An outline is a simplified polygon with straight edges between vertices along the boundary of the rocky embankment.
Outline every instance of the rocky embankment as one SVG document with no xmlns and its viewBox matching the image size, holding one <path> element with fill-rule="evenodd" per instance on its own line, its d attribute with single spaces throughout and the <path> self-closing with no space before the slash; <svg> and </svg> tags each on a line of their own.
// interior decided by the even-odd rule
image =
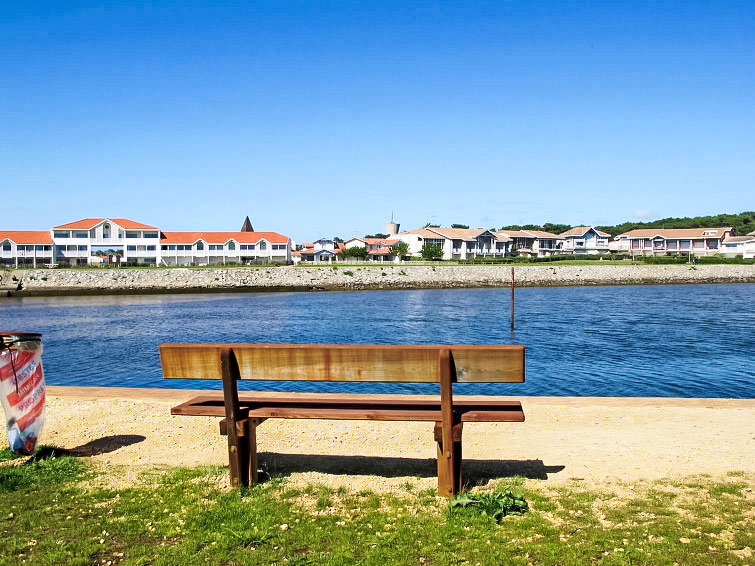
<svg viewBox="0 0 755 566">
<path fill-rule="evenodd" d="M 282 290 L 296 291 L 476 287 L 506 287 L 511 283 L 511 266 L 401 265 L 386 264 L 382 265 L 320 267 L 293 267 L 114 269 L 37 269 L 0 271 L 0 289 L 3 296 L 154 293 L 206 291 L 249 291 Z M 630 285 L 641 284 L 755 283 L 755 265 L 635 265 L 598 262 L 594 265 L 520 265 L 514 267 L 516 286 Z"/>
</svg>

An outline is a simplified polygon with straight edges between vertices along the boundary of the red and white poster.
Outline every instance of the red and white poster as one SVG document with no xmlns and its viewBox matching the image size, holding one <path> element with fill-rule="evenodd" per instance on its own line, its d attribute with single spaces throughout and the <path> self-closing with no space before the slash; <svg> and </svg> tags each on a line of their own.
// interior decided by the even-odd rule
<svg viewBox="0 0 755 566">
<path fill-rule="evenodd" d="M 6 420 L 6 429 L 10 447 L 15 452 L 31 453 L 35 449 L 45 418 L 45 384 L 41 359 L 42 345 L 40 340 L 30 340 L 6 334 L 2 336 L 0 347 L 0 396 Z"/>
</svg>

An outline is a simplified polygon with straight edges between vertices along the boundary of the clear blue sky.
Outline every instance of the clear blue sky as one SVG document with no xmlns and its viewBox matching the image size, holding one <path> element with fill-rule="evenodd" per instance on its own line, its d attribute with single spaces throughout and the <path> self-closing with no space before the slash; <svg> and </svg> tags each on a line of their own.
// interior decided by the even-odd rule
<svg viewBox="0 0 755 566">
<path fill-rule="evenodd" d="M 0 229 L 40 229 L 90 216 L 126 217 L 171 230 L 238 230 L 248 213 L 256 230 L 275 230 L 300 241 L 336 235 L 346 238 L 381 231 L 392 213 L 405 230 L 432 223 L 494 227 L 514 223 L 613 224 L 627 220 L 737 212 L 755 209 L 755 2 L 388 2 L 181 2 L 5 2 L 0 13 L 0 176 L 3 198 Z"/>
</svg>

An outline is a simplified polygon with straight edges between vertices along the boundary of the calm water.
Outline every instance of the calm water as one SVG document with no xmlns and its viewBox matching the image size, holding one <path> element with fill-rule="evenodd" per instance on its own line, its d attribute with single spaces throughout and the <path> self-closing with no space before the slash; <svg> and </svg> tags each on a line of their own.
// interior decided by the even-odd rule
<svg viewBox="0 0 755 566">
<path fill-rule="evenodd" d="M 518 289 L 516 296 L 516 332 L 509 331 L 509 290 L 485 289 L 303 293 L 283 293 L 0 299 L 0 329 L 43 332 L 45 373 L 49 384 L 148 387 L 184 387 L 219 386 L 193 381 L 165 381 L 161 377 L 157 347 L 162 342 L 465 343 L 474 344 L 521 343 L 527 346 L 527 383 L 519 385 L 463 385 L 458 392 L 483 391 L 519 395 L 663 396 L 752 398 L 755 394 L 755 284 L 656 286 Z M 296 385 L 300 390 L 401 391 L 432 392 L 433 385 L 388 386 L 379 384 Z M 291 388 L 291 384 L 249 384 L 264 388 Z"/>
</svg>

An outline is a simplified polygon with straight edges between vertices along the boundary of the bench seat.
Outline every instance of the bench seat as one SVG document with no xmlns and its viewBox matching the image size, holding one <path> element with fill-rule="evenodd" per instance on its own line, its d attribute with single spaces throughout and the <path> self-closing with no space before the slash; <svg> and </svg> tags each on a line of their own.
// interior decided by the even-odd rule
<svg viewBox="0 0 755 566">
<path fill-rule="evenodd" d="M 289 393 L 281 395 L 239 394 L 239 407 L 247 418 L 293 418 L 353 420 L 417 421 L 442 422 L 440 396 L 429 396 L 362 394 L 306 394 Z M 523 422 L 525 418 L 520 402 L 494 398 L 481 400 L 474 397 L 456 395 L 454 399 L 454 410 L 460 422 Z M 172 408 L 170 414 L 177 415 L 226 417 L 223 394 L 201 395 Z"/>
</svg>

